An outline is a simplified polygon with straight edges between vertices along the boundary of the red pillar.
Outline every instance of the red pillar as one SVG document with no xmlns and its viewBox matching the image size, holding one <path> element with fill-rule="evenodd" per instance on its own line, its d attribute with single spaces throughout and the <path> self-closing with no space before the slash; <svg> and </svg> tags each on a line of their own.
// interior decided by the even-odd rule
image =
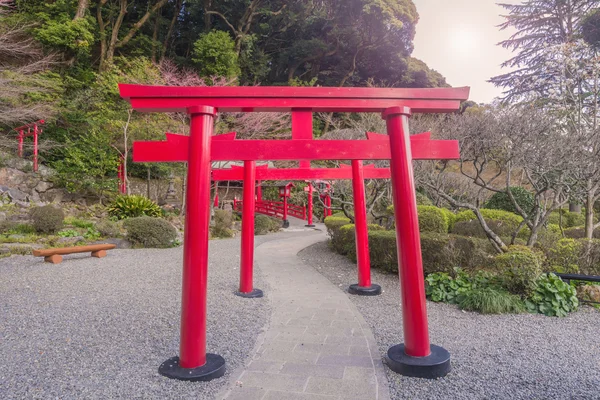
<svg viewBox="0 0 600 400">
<path fill-rule="evenodd" d="M 258 202 L 262 201 L 262 187 L 260 186 L 261 182 L 262 181 L 257 181 L 256 192 L 256 201 Z"/>
<path fill-rule="evenodd" d="M 357 258 L 358 272 L 358 284 L 349 286 L 349 293 L 360 295 L 377 295 L 381 293 L 381 287 L 375 284 L 371 284 L 369 251 L 368 242 L 368 230 L 366 208 L 365 190 L 362 160 L 352 160 L 352 178 L 355 226 L 355 242 Z"/>
<path fill-rule="evenodd" d="M 36 123 L 34 126 L 34 136 L 33 157 L 33 171 L 36 172 L 38 171 L 38 126 Z"/>
<path fill-rule="evenodd" d="M 313 187 L 311 183 L 309 181 L 308 192 L 308 217 L 307 222 L 309 223 L 305 226 L 307 227 L 314 227 L 313 220 Z"/>
<path fill-rule="evenodd" d="M 239 291 L 235 293 L 242 297 L 254 298 L 263 296 L 263 291 L 253 288 L 253 266 L 254 244 L 255 206 L 256 165 L 256 161 L 244 161 L 243 207 L 242 218 L 241 252 L 240 271 L 240 282 Z"/>
<path fill-rule="evenodd" d="M 20 130 L 19 133 L 18 140 L 19 138 L 18 151 L 18 155 L 21 159 L 23 156 L 23 147 L 24 135 L 23 130 Z"/>
<path fill-rule="evenodd" d="M 214 201 L 213 207 L 217 208 L 219 205 L 219 199 L 218 188 L 218 184 L 216 184 L 215 191 L 216 191 Z"/>
<path fill-rule="evenodd" d="M 206 106 L 195 106 L 188 109 L 190 117 L 190 132 L 187 181 L 185 230 L 184 235 L 182 289 L 181 331 L 180 342 L 180 356 L 168 360 L 161 365 L 158 372 L 172 378 L 190 380 L 208 380 L 220 377 L 225 373 L 225 362 L 221 356 L 206 353 L 206 326 L 208 247 L 210 214 L 211 172 L 211 163 L 210 146 L 215 114 L 215 108 Z"/>
<path fill-rule="evenodd" d="M 384 112 L 383 117 L 387 123 L 387 131 L 390 138 L 391 159 L 390 163 L 395 215 L 399 274 L 402 304 L 404 343 L 390 348 L 388 354 L 390 368 L 405 375 L 429 378 L 435 378 L 446 375 L 450 370 L 450 354 L 439 346 L 431 345 L 429 341 L 425 291 L 419 229 L 408 124 L 410 109 L 406 107 L 393 107 Z"/>
</svg>

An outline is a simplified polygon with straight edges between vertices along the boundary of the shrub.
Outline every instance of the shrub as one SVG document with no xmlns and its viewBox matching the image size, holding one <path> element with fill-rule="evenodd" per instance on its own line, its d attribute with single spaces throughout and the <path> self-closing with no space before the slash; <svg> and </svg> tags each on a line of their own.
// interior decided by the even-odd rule
<svg viewBox="0 0 600 400">
<path fill-rule="evenodd" d="M 546 257 L 545 270 L 549 272 L 570 273 L 579 273 L 579 258 L 582 248 L 582 244 L 573 239 L 565 238 L 556 242 L 554 246 L 546 249 Z"/>
<path fill-rule="evenodd" d="M 339 212 L 334 213 L 330 216 L 326 218 L 343 218 L 348 219 L 344 213 L 344 212 L 341 211 Z"/>
<path fill-rule="evenodd" d="M 510 237 L 515 232 L 519 225 L 524 220 L 521 216 L 502 210 L 480 209 L 481 214 L 491 230 L 498 235 L 502 237 Z M 470 210 L 466 210 L 456 214 L 455 222 L 451 233 L 477 237 L 486 237 L 485 233 L 474 212 Z M 527 238 L 530 233 L 528 227 L 523 227 L 518 234 L 518 238 Z"/>
<path fill-rule="evenodd" d="M 443 213 L 448 225 L 448 231 L 451 231 L 455 223 L 456 219 L 456 215 L 451 211 L 445 208 L 439 208 L 439 210 Z"/>
<path fill-rule="evenodd" d="M 121 219 L 132 218 L 144 216 L 155 217 L 160 217 L 162 214 L 162 209 L 154 202 L 146 197 L 138 195 L 123 195 L 117 197 L 113 203 L 107 208 L 109 215 L 113 216 L 120 220 Z"/>
<path fill-rule="evenodd" d="M 564 282 L 554 274 L 551 273 L 546 275 L 542 275 L 538 281 L 530 298 L 526 301 L 527 307 L 531 312 L 538 312 L 548 316 L 566 316 L 569 312 L 574 311 L 578 308 L 579 303 L 576 294 L 575 288 Z"/>
<path fill-rule="evenodd" d="M 42 233 L 54 233 L 62 228 L 64 219 L 64 214 L 62 210 L 49 205 L 41 207 L 35 207 L 31 210 L 30 215 L 32 219 L 35 230 Z"/>
<path fill-rule="evenodd" d="M 508 252 L 495 256 L 494 265 L 500 276 L 504 287 L 514 294 L 529 295 L 535 290 L 538 278 L 542 273 L 542 258 L 539 253 L 535 252 L 529 248 L 524 246 L 510 246 Z"/>
<path fill-rule="evenodd" d="M 471 290 L 472 285 L 467 275 L 463 272 L 459 270 L 454 278 L 447 273 L 436 273 L 428 274 L 425 279 L 426 289 L 426 295 L 429 300 L 436 302 L 456 303 L 460 295 L 464 294 Z"/>
<path fill-rule="evenodd" d="M 424 194 L 420 192 L 416 192 L 416 199 L 417 205 L 432 206 L 433 204 L 431 200 Z"/>
<path fill-rule="evenodd" d="M 163 219 L 146 216 L 127 219 L 124 223 L 124 226 L 127 230 L 127 236 L 128 240 L 137 245 L 148 248 L 159 248 L 172 247 L 177 239 L 177 233 L 175 228 L 169 223 Z"/>
<path fill-rule="evenodd" d="M 270 232 L 274 232 L 278 231 L 281 227 L 281 221 L 262 214 L 257 214 L 255 217 L 255 224 L 254 231 L 255 235 L 264 235 Z"/>
<path fill-rule="evenodd" d="M 578 260 L 578 265 L 580 273 L 588 275 L 600 275 L 600 239 L 594 239 L 590 240 L 584 239 L 578 239 L 577 242 L 581 245 Z"/>
<path fill-rule="evenodd" d="M 398 265 L 396 243 L 396 236 L 394 231 L 377 230 L 369 232 L 368 238 L 371 267 L 383 269 L 388 272 L 397 273 L 398 271 Z"/>
<path fill-rule="evenodd" d="M 462 310 L 475 311 L 485 314 L 520 313 L 525 311 L 525 305 L 519 296 L 511 294 L 507 291 L 491 287 L 485 287 L 466 291 L 463 295 L 459 297 L 458 305 Z"/>
<path fill-rule="evenodd" d="M 349 219 L 345 217 L 337 217 L 331 216 L 326 218 L 324 222 L 327 229 L 327 232 L 329 236 L 333 239 L 340 227 L 350 223 L 350 219 Z"/>
<path fill-rule="evenodd" d="M 213 237 L 222 238 L 230 238 L 234 236 L 233 227 L 233 213 L 225 210 L 215 209 L 214 212 L 214 223 L 211 227 L 211 233 Z"/>
<path fill-rule="evenodd" d="M 347 224 L 340 227 L 336 235 L 332 238 L 331 243 L 332 248 L 338 253 L 342 255 L 348 255 L 352 261 L 356 261 L 355 229 L 355 224 Z"/>
<path fill-rule="evenodd" d="M 582 213 L 576 213 L 563 210 L 552 211 L 547 223 L 559 225 L 561 222 L 561 213 L 562 215 L 562 228 L 568 228 L 585 225 L 585 215 Z"/>
<path fill-rule="evenodd" d="M 516 214 L 517 212 L 508 194 L 503 192 L 497 192 L 485 203 L 484 208 L 489 209 L 503 210 Z M 528 212 L 533 209 L 534 203 L 534 198 L 533 194 L 524 188 L 516 186 L 518 187 L 510 187 L 510 190 L 518 205 L 526 212 Z"/>
<path fill-rule="evenodd" d="M 577 239 L 581 239 L 585 238 L 585 227 L 581 226 L 575 226 L 577 227 L 573 227 L 565 229 L 564 230 L 564 235 L 569 238 Z M 595 229 L 592 236 L 593 238 L 600 239 L 600 229 Z"/>
<path fill-rule="evenodd" d="M 101 220 L 95 223 L 95 228 L 102 236 L 107 237 L 119 237 L 121 234 L 121 232 L 119 224 L 113 221 L 107 220 Z"/>
<path fill-rule="evenodd" d="M 420 232 L 427 232 L 448 233 L 448 220 L 446 215 L 438 207 L 432 206 L 417 206 L 418 212 L 419 224 L 419 228 Z"/>
</svg>

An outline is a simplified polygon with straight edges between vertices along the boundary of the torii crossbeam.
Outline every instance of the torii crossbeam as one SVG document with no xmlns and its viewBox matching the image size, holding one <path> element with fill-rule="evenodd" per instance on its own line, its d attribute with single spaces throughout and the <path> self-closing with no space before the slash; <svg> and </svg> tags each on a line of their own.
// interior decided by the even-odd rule
<svg viewBox="0 0 600 400">
<path fill-rule="evenodd" d="M 431 378 L 444 377 L 450 370 L 450 355 L 446 350 L 429 342 L 425 292 L 412 160 L 419 159 L 459 158 L 457 141 L 411 140 L 409 136 L 408 119 L 412 112 L 449 112 L 458 110 L 460 103 L 468 98 L 469 88 L 411 89 L 250 87 L 165 87 L 120 85 L 121 96 L 130 101 L 135 110 L 151 112 L 166 112 L 185 111 L 190 115 L 190 137 L 169 136 L 167 141 L 159 144 L 134 144 L 134 156 L 137 161 L 188 161 L 187 208 L 185 227 L 180 356 L 168 360 L 160 366 L 159 373 L 169 377 L 187 380 L 209 380 L 224 375 L 225 361 L 218 355 L 206 353 L 206 285 L 207 281 L 211 161 L 244 160 L 246 181 L 256 181 L 256 160 L 301 160 L 301 167 L 311 160 L 366 160 L 389 159 L 394 202 L 405 343 L 391 347 L 388 351 L 387 363 L 391 369 L 404 375 Z M 214 119 L 217 111 L 291 111 L 293 140 L 237 140 L 231 135 L 220 135 L 212 138 Z M 341 112 L 379 112 L 387 122 L 387 135 L 362 141 L 350 140 L 312 140 L 312 115 L 314 111 Z"/>
</svg>

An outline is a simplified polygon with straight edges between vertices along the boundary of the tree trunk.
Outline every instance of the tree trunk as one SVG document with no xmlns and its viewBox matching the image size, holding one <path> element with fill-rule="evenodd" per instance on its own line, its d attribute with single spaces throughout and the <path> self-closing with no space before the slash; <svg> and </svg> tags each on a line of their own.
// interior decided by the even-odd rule
<svg viewBox="0 0 600 400">
<path fill-rule="evenodd" d="M 151 172 L 150 167 L 147 167 L 147 196 L 150 200 L 151 192 Z"/>
<path fill-rule="evenodd" d="M 177 0 L 176 6 L 174 14 L 169 26 L 163 45 L 161 53 L 161 62 L 165 58 L 174 27 L 183 6 L 183 0 Z"/>
<path fill-rule="evenodd" d="M 206 33 L 210 32 L 210 31 L 212 27 L 211 18 L 211 14 L 208 12 L 211 11 L 212 4 L 212 0 L 204 0 L 204 6 L 203 4 L 204 12 L 204 30 Z"/>
<path fill-rule="evenodd" d="M 156 14 L 154 26 L 153 30 L 152 43 L 151 61 L 154 63 L 158 62 L 157 61 L 158 43 L 158 32 L 160 24 L 161 13 L 160 12 Z"/>
<path fill-rule="evenodd" d="M 594 230 L 594 216 L 595 190 L 589 189 L 586 198 L 585 226 L 585 239 L 592 239 Z"/>
<path fill-rule="evenodd" d="M 84 17 L 89 7 L 89 0 L 78 0 L 78 5 L 75 16 L 74 15 L 73 21 L 75 21 Z"/>
</svg>

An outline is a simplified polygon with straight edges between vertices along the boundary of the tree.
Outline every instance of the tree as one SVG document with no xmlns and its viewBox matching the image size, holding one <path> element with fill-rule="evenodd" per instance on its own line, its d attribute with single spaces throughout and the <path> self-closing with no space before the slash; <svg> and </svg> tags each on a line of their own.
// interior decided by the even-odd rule
<svg viewBox="0 0 600 400">
<path fill-rule="evenodd" d="M 194 44 L 193 56 L 192 58 L 196 65 L 201 76 L 205 77 L 216 76 L 228 78 L 236 78 L 240 73 L 240 69 L 238 63 L 238 54 L 235 48 L 235 44 L 227 32 L 221 31 L 210 31 L 212 32 L 202 34 Z"/>
</svg>

